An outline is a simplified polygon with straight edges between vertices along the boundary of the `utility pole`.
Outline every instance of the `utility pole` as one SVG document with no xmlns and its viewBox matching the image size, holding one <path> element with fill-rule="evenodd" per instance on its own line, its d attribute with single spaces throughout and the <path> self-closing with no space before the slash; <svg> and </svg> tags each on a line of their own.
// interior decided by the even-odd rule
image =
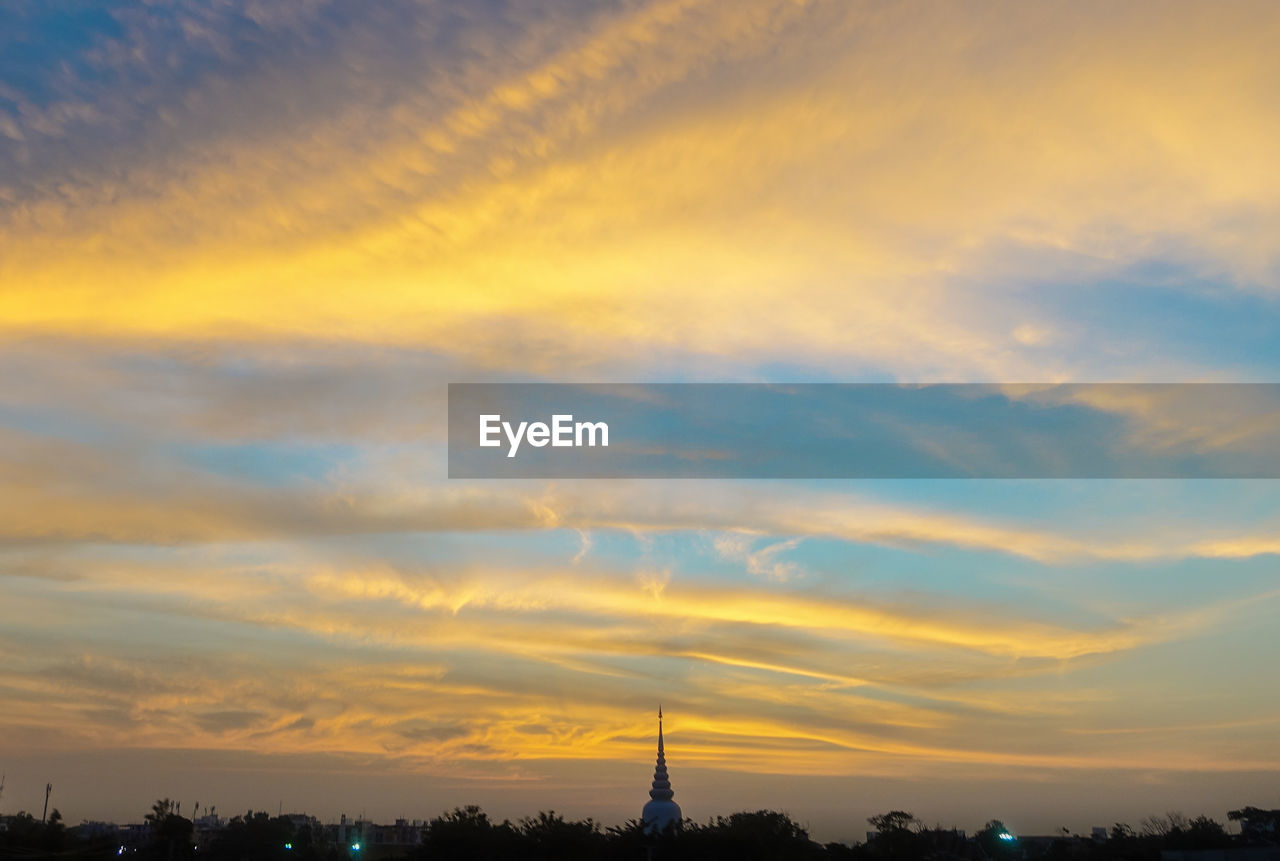
<svg viewBox="0 0 1280 861">
<path fill-rule="evenodd" d="M 46 788 L 46 792 L 44 804 L 44 810 L 42 816 L 42 825 L 46 823 L 47 819 L 49 798 L 51 793 L 52 787 L 52 783 L 47 783 Z"/>
</svg>

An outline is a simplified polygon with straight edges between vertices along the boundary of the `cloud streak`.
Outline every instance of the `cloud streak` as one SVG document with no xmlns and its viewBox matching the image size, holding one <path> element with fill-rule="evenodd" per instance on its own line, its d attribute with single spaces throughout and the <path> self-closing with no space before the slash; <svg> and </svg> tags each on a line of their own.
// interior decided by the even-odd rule
<svg viewBox="0 0 1280 861">
<path fill-rule="evenodd" d="M 1129 50 L 1151 19 L 1139 10 L 1062 25 L 1072 6 L 993 10 L 983 20 L 941 21 L 937 30 L 919 31 L 912 10 L 761 2 L 746 7 L 668 1 L 589 18 L 557 49 L 501 64 L 498 79 L 454 79 L 452 105 L 394 98 L 358 145 L 349 132 L 368 99 L 341 106 L 338 121 L 298 115 L 290 135 L 240 138 L 175 152 L 172 165 L 107 187 L 86 178 L 92 202 L 46 194 L 19 200 L 4 232 L 6 292 L 2 318 L 11 334 L 268 339 L 303 336 L 398 344 L 421 343 L 485 366 L 512 370 L 540 355 L 543 368 L 582 368 L 589 358 L 680 347 L 711 355 L 802 360 L 822 367 L 858 359 L 908 375 L 986 378 L 1069 376 L 1089 364 L 1078 340 L 1047 348 L 1010 335 L 1027 321 L 1008 317 L 1022 302 L 1005 289 L 972 290 L 992 270 L 992 249 L 1009 241 L 1032 251 L 1028 265 L 996 274 L 997 284 L 1028 277 L 1044 255 L 1074 255 L 1080 276 L 1092 281 L 1185 244 L 1179 263 L 1269 291 L 1276 214 L 1264 182 L 1275 113 L 1263 106 L 1275 68 L 1253 62 L 1278 24 L 1265 4 L 1210 17 L 1190 5 L 1165 16 L 1138 56 Z M 430 99 L 446 87 L 428 80 Z"/>
<path fill-rule="evenodd" d="M 6 669 L 0 676 L 16 737 L 37 741 L 52 727 L 75 744 L 303 752 L 335 749 L 409 759 L 423 768 L 460 760 L 499 761 L 632 756 L 647 744 L 632 703 L 668 688 L 683 714 L 682 758 L 691 765 L 811 774 L 897 760 L 1065 768 L 1237 769 L 1245 760 L 1215 759 L 1199 748 L 1168 760 L 1158 740 L 1174 730 L 1152 727 L 1153 747 L 1136 746 L 1119 758 L 1102 732 L 1093 751 L 1072 742 L 1045 744 L 1109 701 L 1060 694 L 1020 707 L 995 692 L 1138 649 L 1208 632 L 1239 609 L 1227 604 L 1171 618 L 1121 621 L 1090 631 L 988 615 L 979 607 L 941 611 L 880 606 L 865 600 L 815 600 L 765 587 L 712 587 L 680 582 L 648 596 L 641 584 L 597 574 L 490 572 L 448 577 L 412 577 L 371 571 L 197 570 L 159 580 L 150 570 L 99 566 L 45 596 L 17 595 L 29 625 L 85 625 L 84 635 L 57 646 L 5 642 Z M 73 651 L 110 633 L 114 618 L 137 615 L 161 625 L 154 653 L 114 657 Z M 233 631 L 248 651 L 201 656 L 201 630 L 211 626 L 218 639 Z M 1007 725 L 1010 734 L 999 752 L 983 743 L 992 724 Z M 254 644 L 277 643 L 285 630 L 294 646 L 263 654 Z M 196 632 L 184 642 L 165 638 L 168 626 Z M 578 690 L 570 706 L 560 696 L 569 686 Z"/>
</svg>

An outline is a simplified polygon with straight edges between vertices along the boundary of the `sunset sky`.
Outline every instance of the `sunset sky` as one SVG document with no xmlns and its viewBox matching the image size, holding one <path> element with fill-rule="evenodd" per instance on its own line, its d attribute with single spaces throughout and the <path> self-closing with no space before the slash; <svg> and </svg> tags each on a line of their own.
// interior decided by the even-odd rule
<svg viewBox="0 0 1280 861">
<path fill-rule="evenodd" d="M 1273 2 L 803 2 L 796 0 L 427 3 L 234 0 L 149 4 L 16 1 L 0 9 L 0 770 L 7 773 L 0 813 L 39 809 L 47 780 L 66 819 L 138 820 L 161 795 L 235 814 L 246 808 L 421 819 L 469 802 L 511 818 L 550 808 L 615 823 L 638 817 L 651 777 L 659 700 L 676 802 L 695 820 L 746 808 L 785 808 L 823 839 L 861 839 L 867 816 L 897 807 L 970 830 L 997 816 L 1022 833 L 1081 830 L 1171 810 L 1216 815 L 1247 804 L 1280 808 L 1280 485 L 1273 481 L 462 481 L 445 476 L 447 382 L 1280 382 L 1280 6 Z"/>
</svg>

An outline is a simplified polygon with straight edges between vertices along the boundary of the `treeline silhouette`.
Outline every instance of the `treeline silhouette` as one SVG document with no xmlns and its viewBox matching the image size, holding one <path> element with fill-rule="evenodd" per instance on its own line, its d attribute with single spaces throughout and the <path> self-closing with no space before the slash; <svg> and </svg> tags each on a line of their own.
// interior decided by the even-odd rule
<svg viewBox="0 0 1280 861">
<path fill-rule="evenodd" d="M 971 837 L 954 828 L 927 827 L 908 811 L 893 811 L 870 818 L 871 831 L 865 843 L 818 843 L 811 838 L 806 827 L 784 812 L 761 810 L 716 817 L 704 823 L 690 821 L 660 834 L 649 834 L 638 820 L 607 828 L 591 819 L 570 821 L 550 810 L 515 822 L 493 820 L 477 806 L 457 808 L 425 823 L 411 846 L 339 844 L 333 826 L 298 825 L 289 817 L 251 811 L 232 818 L 216 830 L 196 830 L 194 822 L 179 815 L 175 803 L 163 798 L 146 816 L 148 826 L 142 843 L 123 844 L 119 835 L 95 829 L 67 828 L 56 808 L 45 823 L 24 812 L 9 818 L 8 829 L 0 833 L 0 858 L 113 858 L 137 861 L 377 861 L 399 857 L 411 861 L 525 861 L 695 861 L 752 861 L 846 859 L 870 861 L 1161 861 L 1161 852 L 1274 848 L 1262 856 L 1280 857 L 1280 811 L 1246 807 L 1228 814 L 1242 826 L 1239 834 L 1229 834 L 1223 824 L 1203 815 L 1192 819 L 1177 813 L 1148 817 L 1136 827 L 1117 822 L 1103 839 L 1062 833 L 1046 837 L 1020 838 L 995 819 Z M 1215 854 L 1214 861 L 1232 857 Z"/>
</svg>

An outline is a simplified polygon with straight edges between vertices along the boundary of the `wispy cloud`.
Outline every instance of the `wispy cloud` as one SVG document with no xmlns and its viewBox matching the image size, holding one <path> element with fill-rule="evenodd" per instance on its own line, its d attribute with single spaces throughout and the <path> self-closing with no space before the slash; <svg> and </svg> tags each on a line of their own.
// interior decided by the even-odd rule
<svg viewBox="0 0 1280 861">
<path fill-rule="evenodd" d="M 22 192 L 5 229 L 5 322 L 9 332 L 188 338 L 315 336 L 394 344 L 420 343 L 492 368 L 582 369 L 598 358 L 674 349 L 834 367 L 855 358 L 902 375 L 992 378 L 1064 377 L 1093 366 L 1087 337 L 1030 345 L 1013 333 L 1031 307 L 999 285 L 1035 276 L 1043 257 L 1008 270 L 1007 242 L 1053 254 L 1059 278 L 1068 252 L 1086 281 L 1103 280 L 1155 256 L 1270 290 L 1275 214 L 1265 182 L 1275 113 L 1266 108 L 1268 68 L 1242 58 L 1263 56 L 1276 21 L 1265 4 L 1211 17 L 1185 6 L 1134 52 L 1133 32 L 1148 32 L 1150 17 L 1138 12 L 1082 20 L 1067 6 L 997 10 L 920 32 L 911 10 L 763 2 L 750 4 L 655 3 L 579 19 L 554 11 L 489 75 L 476 71 L 498 51 L 462 56 L 457 77 L 444 64 L 406 69 L 426 86 L 418 98 L 381 62 L 323 111 L 287 112 L 283 128 L 264 119 L 291 92 L 292 75 L 260 92 L 260 112 L 236 111 L 236 135 L 206 143 L 181 143 L 121 179 L 88 175 Z M 398 23 L 389 15 L 353 29 L 320 19 L 321 31 L 360 63 L 375 44 L 364 28 Z M 237 94 L 278 72 L 264 59 L 236 71 Z M 426 38 L 445 26 L 426 12 L 403 31 Z M 555 23 L 570 23 L 553 50 L 536 34 Z M 181 27 L 189 40 L 218 26 L 194 20 Z M 230 88 L 225 70 L 195 88 Z M 487 21 L 457 23 L 480 40 Z"/>
</svg>

